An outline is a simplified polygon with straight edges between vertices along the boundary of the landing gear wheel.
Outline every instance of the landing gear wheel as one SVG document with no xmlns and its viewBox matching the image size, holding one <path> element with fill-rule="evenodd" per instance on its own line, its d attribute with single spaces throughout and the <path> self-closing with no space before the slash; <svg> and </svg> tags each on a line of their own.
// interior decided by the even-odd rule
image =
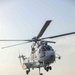
<svg viewBox="0 0 75 75">
<path fill-rule="evenodd" d="M 50 66 L 43 68 L 48 72 L 50 70 L 52 70 L 52 67 Z"/>
<path fill-rule="evenodd" d="M 30 71 L 31 70 L 26 70 L 26 74 L 28 75 Z"/>
<path fill-rule="evenodd" d="M 43 73 L 40 73 L 40 75 L 43 75 Z"/>
<path fill-rule="evenodd" d="M 49 67 L 45 67 L 44 69 L 48 72 L 49 71 Z"/>
<path fill-rule="evenodd" d="M 46 69 L 47 73 L 49 71 L 49 67 L 47 67 Z"/>
<path fill-rule="evenodd" d="M 39 68 L 39 75 L 43 75 L 43 73 L 40 73 L 40 66 Z"/>
<path fill-rule="evenodd" d="M 29 71 L 27 69 L 26 74 L 28 75 Z"/>
</svg>

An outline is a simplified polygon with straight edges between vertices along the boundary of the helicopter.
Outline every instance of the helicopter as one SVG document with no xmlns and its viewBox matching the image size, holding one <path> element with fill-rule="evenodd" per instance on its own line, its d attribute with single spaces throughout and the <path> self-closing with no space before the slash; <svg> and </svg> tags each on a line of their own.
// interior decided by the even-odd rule
<svg viewBox="0 0 75 75">
<path fill-rule="evenodd" d="M 1 41 L 27 41 L 23 43 L 22 43 L 9 46 L 3 47 L 1 47 L 3 48 L 1 49 L 10 47 L 14 46 L 28 43 L 33 42 L 33 44 L 31 46 L 31 52 L 30 57 L 27 57 L 23 55 L 20 55 L 20 52 L 19 55 L 18 59 L 19 57 L 20 61 L 20 62 L 22 66 L 23 70 L 26 70 L 26 74 L 28 75 L 30 71 L 31 67 L 34 71 L 35 68 L 38 68 L 39 70 L 39 75 L 43 75 L 44 74 L 40 72 L 40 69 L 42 67 L 48 72 L 50 70 L 52 70 L 51 64 L 55 62 L 56 60 L 56 58 L 61 59 L 61 56 L 55 52 L 56 51 L 52 48 L 53 47 L 48 44 L 49 43 L 54 43 L 54 44 L 57 42 L 53 41 L 48 41 L 44 39 L 51 39 L 60 37 L 69 35 L 74 34 L 75 34 L 75 32 L 72 32 L 58 35 L 42 38 L 41 38 L 43 34 L 52 21 L 53 20 L 47 20 L 42 28 L 37 36 L 32 38 L 33 39 L 21 40 L 0 40 Z"/>
</svg>

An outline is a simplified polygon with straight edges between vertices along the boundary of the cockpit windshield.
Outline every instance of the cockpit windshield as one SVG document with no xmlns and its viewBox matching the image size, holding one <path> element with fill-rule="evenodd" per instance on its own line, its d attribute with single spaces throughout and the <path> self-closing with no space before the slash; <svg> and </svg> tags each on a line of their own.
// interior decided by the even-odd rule
<svg viewBox="0 0 75 75">
<path fill-rule="evenodd" d="M 43 51 L 49 51 L 54 49 L 50 46 L 48 45 L 47 45 L 42 47 Z"/>
<path fill-rule="evenodd" d="M 39 53 L 46 51 L 53 51 L 53 48 L 51 46 L 47 45 L 46 46 L 42 46 L 39 51 Z"/>
</svg>

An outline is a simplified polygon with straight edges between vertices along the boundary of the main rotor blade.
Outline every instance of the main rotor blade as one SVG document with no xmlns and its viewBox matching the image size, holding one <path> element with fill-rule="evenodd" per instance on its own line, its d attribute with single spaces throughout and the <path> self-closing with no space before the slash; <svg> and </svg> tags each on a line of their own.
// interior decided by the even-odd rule
<svg viewBox="0 0 75 75">
<path fill-rule="evenodd" d="M 69 33 L 68 33 L 57 35 L 49 37 L 42 38 L 39 40 L 46 39 L 51 39 L 64 36 L 75 34 L 75 32 L 71 32 Z"/>
<path fill-rule="evenodd" d="M 7 39 L 6 40 L 4 39 L 0 40 L 1 41 L 30 41 L 31 42 L 33 40 L 13 40 L 9 39 L 11 40 Z"/>
<path fill-rule="evenodd" d="M 46 21 L 46 22 L 41 30 L 38 35 L 37 38 L 40 38 L 43 34 L 47 27 L 48 27 L 52 20 L 50 20 Z"/>
<path fill-rule="evenodd" d="M 1 49 L 7 48 L 20 45 L 28 43 L 31 43 L 29 42 L 25 42 L 21 43 L 8 46 L 2 47 Z"/>
<path fill-rule="evenodd" d="M 41 42 L 43 42 L 54 43 L 55 44 L 57 42 L 51 41 L 47 41 L 45 40 Z"/>
</svg>

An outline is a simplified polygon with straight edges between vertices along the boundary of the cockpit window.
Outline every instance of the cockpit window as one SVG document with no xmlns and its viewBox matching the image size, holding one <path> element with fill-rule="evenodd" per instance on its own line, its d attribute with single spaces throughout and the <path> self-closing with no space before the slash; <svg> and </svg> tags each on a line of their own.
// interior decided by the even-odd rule
<svg viewBox="0 0 75 75">
<path fill-rule="evenodd" d="M 46 46 L 46 49 L 49 50 L 51 49 L 50 46 Z"/>
<path fill-rule="evenodd" d="M 44 52 L 42 51 L 46 51 L 46 48 L 44 46 L 39 49 L 39 53 Z"/>
<path fill-rule="evenodd" d="M 44 51 L 48 51 L 52 50 L 53 52 L 53 48 L 51 46 L 47 45 L 46 46 L 42 46 L 39 51 L 39 53 L 43 52 Z"/>
<path fill-rule="evenodd" d="M 50 46 L 48 44 L 45 48 L 47 49 L 45 50 L 52 50 L 54 49 Z"/>
</svg>

